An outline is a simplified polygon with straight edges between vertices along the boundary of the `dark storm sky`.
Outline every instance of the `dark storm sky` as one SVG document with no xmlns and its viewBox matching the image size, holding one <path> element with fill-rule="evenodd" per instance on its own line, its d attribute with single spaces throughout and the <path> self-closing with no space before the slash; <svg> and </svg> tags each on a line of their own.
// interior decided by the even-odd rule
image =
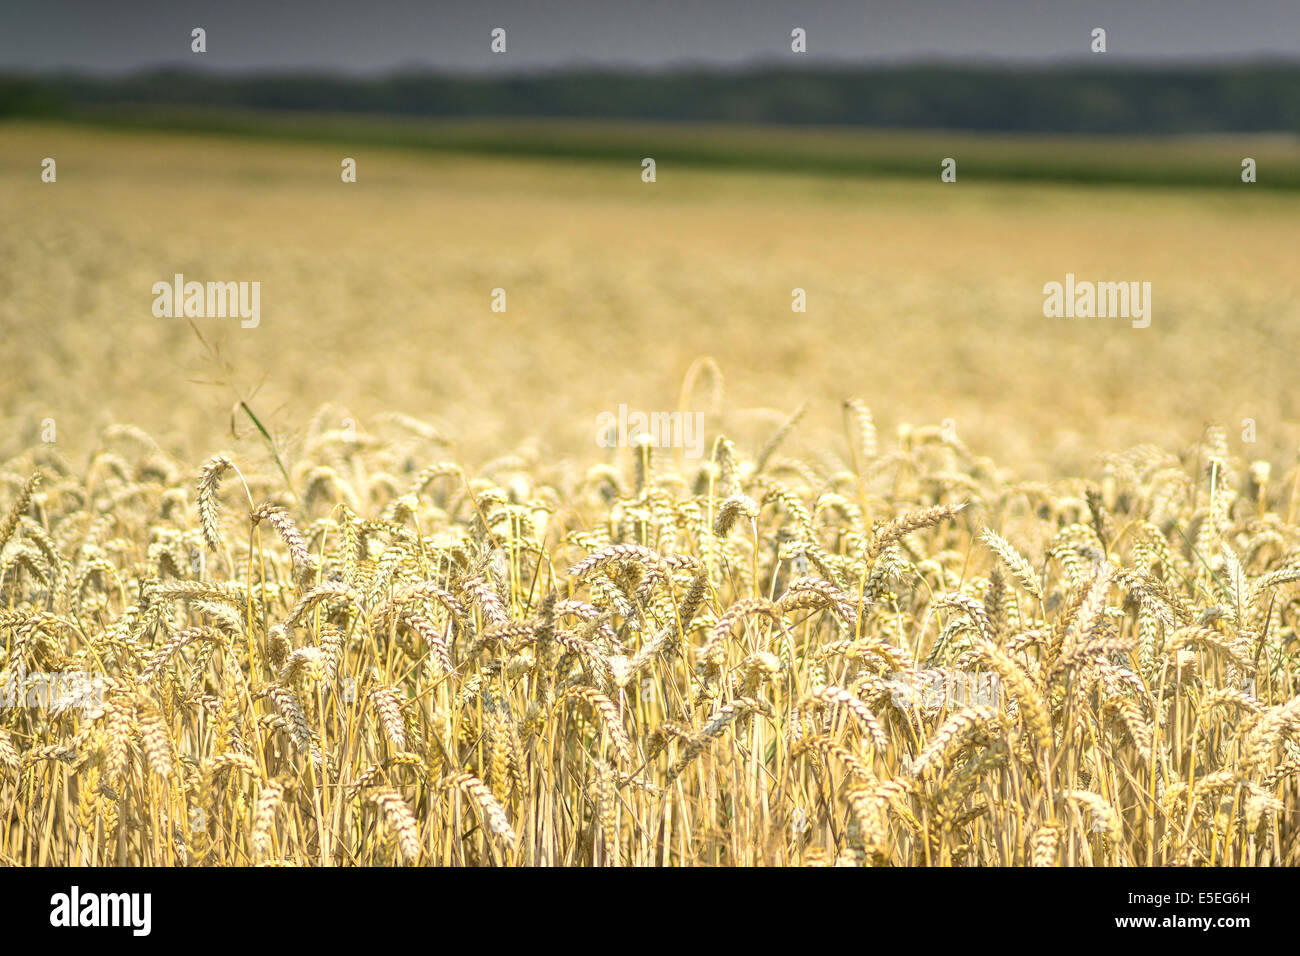
<svg viewBox="0 0 1300 956">
<path fill-rule="evenodd" d="M 809 56 L 800 61 L 886 62 L 910 58 L 1049 60 L 1085 56 L 1092 27 L 1107 28 L 1110 57 L 1143 60 L 1246 58 L 1261 55 L 1300 56 L 1300 0 L 785 0 L 469 0 L 375 0 L 295 2 L 285 0 L 0 0 L 0 70 L 70 69 L 103 73 L 176 63 L 222 70 L 321 68 L 370 73 L 415 66 L 456 71 L 505 71 L 592 64 L 658 68 L 684 62 L 729 65 L 760 57 L 789 56 L 790 28 L 802 25 L 809 33 Z M 195 25 L 208 29 L 208 54 L 202 58 L 189 53 L 189 33 Z M 498 25 L 508 30 L 508 53 L 489 54 L 488 32 Z"/>
</svg>

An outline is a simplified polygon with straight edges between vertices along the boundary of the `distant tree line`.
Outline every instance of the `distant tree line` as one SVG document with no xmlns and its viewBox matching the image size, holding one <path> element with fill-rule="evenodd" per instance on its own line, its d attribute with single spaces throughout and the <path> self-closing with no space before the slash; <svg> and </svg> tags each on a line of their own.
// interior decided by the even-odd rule
<svg viewBox="0 0 1300 956">
<path fill-rule="evenodd" d="M 865 68 L 805 69 L 759 66 L 736 70 L 683 70 L 664 72 L 565 71 L 519 76 L 474 77 L 405 72 L 371 79 L 321 74 L 226 75 L 178 70 L 162 70 L 112 78 L 65 75 L 0 75 L 0 115 L 72 115 L 106 107 L 192 107 L 385 114 L 430 117 L 572 117 L 1041 132 L 1142 134 L 1281 131 L 1300 132 L 1300 62 L 1153 67 L 1075 65 L 1039 67 L 921 65 Z"/>
</svg>

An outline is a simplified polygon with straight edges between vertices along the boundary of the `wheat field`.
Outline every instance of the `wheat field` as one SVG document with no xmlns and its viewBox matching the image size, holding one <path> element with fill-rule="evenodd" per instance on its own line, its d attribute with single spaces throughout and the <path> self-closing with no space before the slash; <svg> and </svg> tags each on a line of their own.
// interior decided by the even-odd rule
<svg viewBox="0 0 1300 956">
<path fill-rule="evenodd" d="M 380 183 L 361 197 L 314 184 L 304 167 L 337 177 L 337 155 L 325 149 L 75 131 L 35 124 L 6 126 L 0 181 L 19 230 L 4 233 L 5 443 L 0 486 L 0 865 L 1132 866 L 1293 865 L 1300 861 L 1299 473 L 1279 339 L 1296 310 L 1284 216 L 1295 200 L 986 185 L 942 200 L 915 184 L 696 172 L 648 199 L 634 173 L 559 165 L 379 154 L 364 166 Z M 1168 290 L 1150 330 L 1044 327 L 1037 287 L 1068 269 L 1154 276 Z M 256 331 L 150 317 L 149 283 L 177 273 L 264 280 L 266 318 Z M 644 442 L 607 450 L 593 442 L 593 415 L 622 403 L 703 414 L 703 454 Z M 64 157 L 53 197 L 19 169 L 18 149 Z M 791 316 L 789 287 L 821 289 L 825 305 Z M 1140 197 L 1146 225 L 1120 235 L 1108 223 Z M 493 316 L 487 290 L 509 286 L 511 311 Z M 1258 419 L 1258 442 L 1241 441 L 1240 417 Z"/>
</svg>

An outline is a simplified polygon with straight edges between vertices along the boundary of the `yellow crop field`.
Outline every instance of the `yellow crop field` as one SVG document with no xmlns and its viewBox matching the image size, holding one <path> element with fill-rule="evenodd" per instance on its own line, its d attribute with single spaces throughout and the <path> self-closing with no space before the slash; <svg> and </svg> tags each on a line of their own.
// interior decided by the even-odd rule
<svg viewBox="0 0 1300 956">
<path fill-rule="evenodd" d="M 13 122 L 0 125 L 0 417 L 0 865 L 1292 865 L 1300 861 L 1299 412 L 1291 387 L 1300 304 L 1294 240 L 1300 197 L 1290 192 L 939 180 L 876 178 L 675 165 L 648 141 L 625 162 L 523 158 Z M 1047 286 L 1130 282 L 1146 287 L 1141 316 L 1047 316 Z M 249 309 L 212 314 L 213 285 Z"/>
</svg>

